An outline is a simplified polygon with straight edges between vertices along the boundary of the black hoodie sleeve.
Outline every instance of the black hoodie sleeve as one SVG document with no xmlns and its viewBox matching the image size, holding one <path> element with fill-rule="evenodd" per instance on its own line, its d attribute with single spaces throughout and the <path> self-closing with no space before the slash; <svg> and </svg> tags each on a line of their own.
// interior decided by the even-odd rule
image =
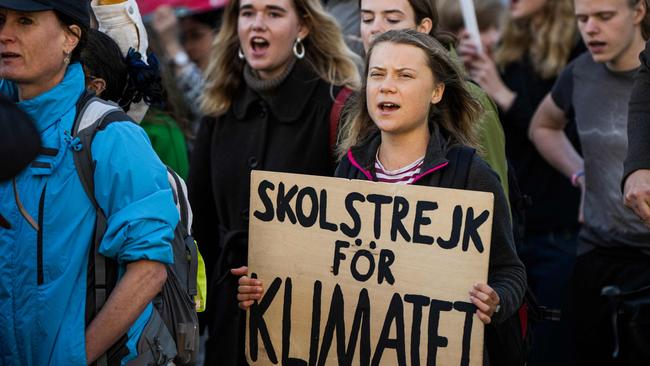
<svg viewBox="0 0 650 366">
<path fill-rule="evenodd" d="M 12 102 L 0 96 L 0 181 L 8 180 L 19 174 L 38 154 L 41 144 L 39 133 L 30 118 L 23 112 Z"/>
<path fill-rule="evenodd" d="M 524 266 L 517 255 L 514 243 L 509 206 L 496 174 L 490 169 L 488 165 L 479 158 L 475 156 L 468 179 L 468 190 L 489 192 L 494 194 L 494 203 L 492 232 L 489 267 L 488 272 L 488 284 L 498 293 L 500 300 L 501 310 L 492 317 L 493 322 L 500 323 L 516 312 L 521 305 L 526 289 L 526 274 Z"/>
<path fill-rule="evenodd" d="M 628 125 L 628 151 L 624 166 L 623 184 L 628 176 L 635 171 L 641 169 L 650 169 L 650 126 L 650 40 L 646 45 L 646 49 L 640 54 L 641 66 L 635 80 L 629 104 Z"/>
</svg>

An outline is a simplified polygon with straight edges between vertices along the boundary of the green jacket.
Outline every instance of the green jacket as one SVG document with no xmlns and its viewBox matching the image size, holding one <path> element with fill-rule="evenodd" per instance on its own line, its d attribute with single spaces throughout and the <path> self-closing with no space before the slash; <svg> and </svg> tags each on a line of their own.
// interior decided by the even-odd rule
<svg viewBox="0 0 650 366">
<path fill-rule="evenodd" d="M 488 95 L 478 86 L 471 82 L 467 82 L 466 85 L 474 97 L 478 99 L 483 109 L 482 115 L 480 120 L 478 133 L 481 145 L 483 149 L 481 156 L 499 176 L 506 198 L 509 193 L 508 178 L 508 169 L 505 151 L 505 135 L 499 117 L 496 105 Z"/>
<path fill-rule="evenodd" d="M 175 171 L 180 176 L 184 179 L 187 179 L 189 168 L 189 162 L 187 148 L 184 135 L 174 119 L 161 110 L 151 107 L 140 124 L 140 125 L 146 132 L 150 139 L 154 149 L 161 160 Z"/>
<path fill-rule="evenodd" d="M 483 110 L 479 125 L 478 135 L 481 146 L 483 150 L 481 156 L 497 174 L 499 176 L 506 198 L 509 198 L 508 173 L 508 168 L 505 151 L 505 135 L 500 121 L 497 107 L 493 100 L 489 97 L 485 91 L 471 81 L 467 81 L 466 86 L 475 98 L 479 101 Z M 449 50 L 450 55 L 462 71 L 466 71 L 453 45 Z"/>
</svg>

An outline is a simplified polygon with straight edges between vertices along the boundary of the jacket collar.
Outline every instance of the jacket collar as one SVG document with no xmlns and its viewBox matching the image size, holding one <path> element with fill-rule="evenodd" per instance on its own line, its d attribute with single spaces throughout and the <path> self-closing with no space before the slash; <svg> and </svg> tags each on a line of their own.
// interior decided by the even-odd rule
<svg viewBox="0 0 650 366">
<path fill-rule="evenodd" d="M 263 100 L 260 95 L 244 84 L 242 88 L 243 90 L 233 102 L 233 111 L 236 118 L 240 120 L 245 119 L 246 115 L 250 112 L 251 107 L 262 102 L 268 106 L 272 115 L 280 122 L 285 123 L 297 121 L 302 114 L 309 100 L 320 80 L 318 76 L 305 61 L 297 61 L 293 69 L 285 80 L 278 88 L 277 92 Z"/>
<path fill-rule="evenodd" d="M 432 132 L 425 155 L 424 161 L 419 174 L 414 181 L 415 182 L 423 177 L 447 166 L 448 162 L 446 158 L 446 154 L 450 144 L 438 127 L 437 123 L 432 123 L 430 126 Z M 375 171 L 374 166 L 377 152 L 381 143 L 381 133 L 377 131 L 360 144 L 350 149 L 347 156 L 351 164 L 361 171 L 369 180 L 375 180 Z"/>
<path fill-rule="evenodd" d="M 75 107 L 78 99 L 85 87 L 85 79 L 82 67 L 79 63 L 74 63 L 68 67 L 62 81 L 53 88 L 34 98 L 18 102 L 18 107 L 27 113 L 34 122 L 39 132 L 42 133 L 59 120 L 68 112 Z"/>
</svg>

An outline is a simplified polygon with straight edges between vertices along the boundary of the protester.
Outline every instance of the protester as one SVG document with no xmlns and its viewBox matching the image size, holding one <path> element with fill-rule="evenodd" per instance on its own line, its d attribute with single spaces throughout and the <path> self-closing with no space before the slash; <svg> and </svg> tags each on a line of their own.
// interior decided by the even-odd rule
<svg viewBox="0 0 650 366">
<path fill-rule="evenodd" d="M 40 137 L 33 123 L 25 113 L 18 108 L 10 101 L 0 95 L 0 182 L 11 179 L 27 167 L 32 160 L 37 156 L 40 148 Z"/>
<path fill-rule="evenodd" d="M 364 46 L 367 50 L 373 39 L 387 30 L 413 29 L 433 36 L 449 49 L 454 48 L 456 40 L 451 34 L 439 30 L 439 20 L 435 0 L 360 0 L 362 21 L 361 26 L 361 33 Z M 479 133 L 482 156 L 498 174 L 504 191 L 508 194 L 508 177 L 505 150 L 504 133 L 499 120 L 495 105 L 483 91 L 475 85 L 468 82 L 467 86 L 475 98 L 479 99 L 483 109 L 483 113 L 477 123 Z"/>
<path fill-rule="evenodd" d="M 337 170 L 337 176 L 352 179 L 368 179 L 366 173 L 370 173 L 374 180 L 382 181 L 378 174 L 381 170 L 388 181 L 402 174 L 404 169 L 421 165 L 412 171 L 413 180 L 400 183 L 435 186 L 444 170 L 454 167 L 434 168 L 445 162 L 446 153 L 455 143 L 477 147 L 473 124 L 480 114 L 480 105 L 466 88 L 462 73 L 440 43 L 415 31 L 392 31 L 377 37 L 368 53 L 366 78 L 359 98 L 345 122 L 339 156 L 342 160 Z M 488 286 L 482 285 L 475 286 L 471 300 L 479 309 L 479 318 L 486 324 L 491 322 L 492 316 L 498 322 L 512 315 L 520 306 L 525 288 L 524 268 L 514 250 L 508 204 L 496 174 L 479 158 L 475 157 L 470 170 L 467 189 L 495 193 L 495 206 Z M 494 315 L 496 305 L 500 305 L 501 311 Z"/>
<path fill-rule="evenodd" d="M 646 0 L 575 0 L 575 11 L 578 27 L 589 52 L 578 57 L 561 73 L 551 92 L 541 104 L 530 127 L 530 137 L 544 158 L 583 191 L 582 214 L 585 220 L 579 235 L 578 253 L 573 276 L 573 286 L 571 290 L 572 312 L 576 325 L 577 365 L 632 364 L 637 352 L 629 347 L 624 350 L 620 360 L 613 360 L 614 332 L 612 325 L 612 309 L 600 292 L 604 286 L 617 285 L 624 291 L 636 289 L 650 284 L 650 232 L 643 222 L 624 206 L 620 186 L 627 147 L 627 109 L 635 74 L 639 66 L 638 55 L 643 49 L 649 28 Z M 572 119 L 576 122 L 582 147 L 582 156 L 569 142 L 564 131 L 567 121 Z"/>
<path fill-rule="evenodd" d="M 196 120 L 193 132 L 195 133 L 198 128 L 198 121 L 201 114 L 200 102 L 205 80 L 203 74 L 208 67 L 211 56 L 211 48 L 221 23 L 221 19 L 223 15 L 223 9 L 191 14 L 178 18 L 173 7 L 164 4 L 155 10 L 152 25 L 162 47 L 162 56 L 173 69 L 178 87 L 182 90 L 184 98 Z"/>
<path fill-rule="evenodd" d="M 208 69 L 203 105 L 206 116 L 202 122 L 191 163 L 189 183 L 190 199 L 196 217 L 194 231 L 209 272 L 209 295 L 206 321 L 210 334 L 207 346 L 206 364 L 232 365 L 244 364 L 244 314 L 237 309 L 237 277 L 228 271 L 246 264 L 250 174 L 253 169 L 331 176 L 335 167 L 330 139 L 331 128 L 330 117 L 334 101 L 342 87 L 357 85 L 358 76 L 353 53 L 346 47 L 338 26 L 333 18 L 326 14 L 318 0 L 244 0 L 231 2 L 225 9 L 222 27 L 214 43 L 212 61 Z"/>
<path fill-rule="evenodd" d="M 104 33 L 91 29 L 88 34 L 87 44 L 81 55 L 81 62 L 87 75 L 87 87 L 104 99 L 115 102 L 127 112 L 134 100 L 144 100 L 156 106 L 150 108 L 140 124 L 150 138 L 153 148 L 164 163 L 169 166 L 183 178 L 187 177 L 189 166 L 187 147 L 183 133 L 173 119 L 161 109 L 167 104 L 164 90 L 161 84 L 159 73 L 153 57 L 148 60 L 155 63 L 153 67 L 143 62 L 140 54 L 131 49 L 125 58 L 116 42 Z"/>
<path fill-rule="evenodd" d="M 501 37 L 502 21 L 505 14 L 505 7 L 502 0 L 475 0 L 474 4 L 479 31 L 482 49 L 488 56 L 493 57 L 493 53 Z M 438 3 L 438 8 L 440 15 L 440 26 L 442 30 L 455 34 L 457 38 L 461 39 L 469 37 L 464 21 L 463 14 L 461 10 L 460 1 L 456 0 L 443 0 Z"/>
<path fill-rule="evenodd" d="M 645 51 L 641 55 L 641 67 L 636 77 L 629 105 L 628 134 L 628 151 L 624 166 L 623 183 L 625 204 L 635 212 L 644 222 L 650 228 L 650 153 L 648 149 L 650 138 L 650 99 L 650 45 L 648 41 Z"/>
<path fill-rule="evenodd" d="M 480 113 L 480 105 L 466 88 L 463 76 L 443 46 L 432 38 L 412 30 L 387 32 L 377 37 L 369 51 L 366 66 L 367 74 L 360 95 L 345 118 L 342 139 L 338 152 L 341 159 L 336 176 L 348 179 L 369 180 L 399 184 L 412 184 L 436 187 L 446 171 L 453 171 L 457 168 L 447 158 L 448 151 L 457 144 L 477 146 L 473 126 Z M 525 270 L 515 251 L 507 201 L 495 173 L 480 158 L 473 156 L 466 189 L 493 193 L 495 197 L 489 267 L 487 284 L 476 284 L 470 290 L 470 301 L 477 306 L 477 316 L 485 324 L 502 322 L 516 312 L 521 304 L 526 286 Z M 238 298 L 241 308 L 247 308 L 256 300 L 260 299 L 263 288 L 261 281 L 241 277 Z M 489 365 L 486 352 L 484 364 Z"/>
<path fill-rule="evenodd" d="M 0 231 L 0 249 L 3 253 L 0 277 L 0 364 L 41 365 L 86 365 L 95 361 L 115 344 L 115 362 L 125 363 L 149 352 L 151 345 L 140 337 L 152 314 L 151 301 L 160 290 L 166 278 L 165 264 L 173 260 L 170 243 L 178 218 L 165 169 L 151 148 L 143 131 L 135 123 L 114 123 L 96 134 L 91 153 L 95 161 L 95 196 L 107 219 L 107 231 L 98 249 L 101 254 L 116 261 L 120 267 L 120 280 L 95 318 L 86 318 L 88 267 L 89 254 L 95 232 L 96 210 L 86 194 L 75 170 L 73 154 L 80 149 L 90 149 L 71 136 L 78 98 L 85 90 L 84 74 L 79 61 L 90 23 L 88 2 L 75 0 L 39 1 L 23 0 L 19 1 L 1 0 L 0 5 L 0 77 L 0 90 L 11 98 L 34 120 L 44 147 L 33 164 L 17 177 L 14 184 L 0 183 L 0 210 L 11 222 L 13 228 Z"/>
<path fill-rule="evenodd" d="M 541 305 L 558 312 L 565 303 L 566 284 L 574 264 L 577 241 L 579 192 L 542 158 L 528 139 L 527 133 L 534 111 L 551 88 L 557 76 L 568 62 L 583 51 L 584 47 L 578 40 L 578 35 L 571 1 L 557 0 L 523 0 L 512 4 L 509 15 L 505 22 L 502 39 L 492 58 L 486 53 L 480 53 L 468 37 L 463 38 L 458 49 L 471 76 L 498 104 L 506 138 L 506 154 L 516 175 L 521 191 L 530 198 L 531 205 L 527 207 L 524 239 L 519 249 L 520 257 L 526 266 L 530 287 Z M 566 321 L 558 322 L 542 322 L 535 329 L 530 365 L 570 365 L 569 347 L 571 341 L 567 338 Z M 574 123 L 570 122 L 567 128 L 567 135 L 574 147 L 579 145 Z"/>
</svg>

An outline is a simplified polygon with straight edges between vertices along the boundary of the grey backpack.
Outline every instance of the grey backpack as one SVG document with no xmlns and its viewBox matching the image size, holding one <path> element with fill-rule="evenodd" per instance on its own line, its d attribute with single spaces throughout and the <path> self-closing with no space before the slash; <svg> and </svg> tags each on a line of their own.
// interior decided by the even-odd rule
<svg viewBox="0 0 650 366">
<path fill-rule="evenodd" d="M 173 196 L 181 218 L 175 230 L 172 245 L 175 264 L 167 266 L 167 279 L 162 290 L 153 301 L 154 310 L 137 344 L 138 358 L 128 363 L 133 366 L 146 365 L 190 365 L 195 362 L 199 344 L 198 321 L 194 300 L 197 293 L 197 277 L 198 255 L 196 243 L 190 234 L 192 214 L 187 197 L 187 189 L 182 179 L 168 167 L 168 179 L 173 192 Z M 85 92 L 77 103 L 77 115 L 71 136 L 77 142 L 72 144 L 74 153 L 74 163 L 85 191 L 93 204 L 97 215 L 92 248 L 89 254 L 86 305 L 86 327 L 100 310 L 118 281 L 118 265 L 115 260 L 99 255 L 98 249 L 107 228 L 107 220 L 94 195 L 94 163 L 91 147 L 95 134 L 115 122 L 135 123 L 120 107 L 113 103 L 97 98 L 92 92 Z M 99 366 L 120 365 L 121 361 L 129 352 L 126 346 L 126 334 L 95 363 Z"/>
</svg>

